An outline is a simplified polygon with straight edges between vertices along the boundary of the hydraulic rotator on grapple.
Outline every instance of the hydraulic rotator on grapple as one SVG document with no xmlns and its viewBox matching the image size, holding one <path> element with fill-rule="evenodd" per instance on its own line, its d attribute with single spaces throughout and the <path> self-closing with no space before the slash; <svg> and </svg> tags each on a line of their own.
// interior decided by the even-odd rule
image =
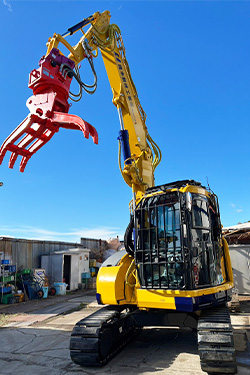
<svg viewBox="0 0 250 375">
<path fill-rule="evenodd" d="M 30 113 L 4 142 L 0 150 L 0 165 L 7 151 L 12 152 L 8 166 L 12 169 L 18 156 L 21 155 L 20 171 L 23 172 L 30 157 L 52 138 L 55 133 L 59 131 L 60 127 L 68 129 L 76 129 L 81 130 L 86 138 L 89 138 L 89 134 L 91 135 L 95 144 L 98 144 L 98 135 L 96 129 L 86 121 L 76 115 L 68 114 L 70 106 L 68 102 L 70 91 L 70 87 L 73 76 L 79 79 L 74 71 L 75 65 L 74 61 L 61 54 L 58 49 L 53 48 L 47 56 L 43 56 L 39 62 L 39 68 L 32 70 L 29 76 L 29 86 L 33 91 L 33 95 L 27 100 L 26 104 Z"/>
</svg>

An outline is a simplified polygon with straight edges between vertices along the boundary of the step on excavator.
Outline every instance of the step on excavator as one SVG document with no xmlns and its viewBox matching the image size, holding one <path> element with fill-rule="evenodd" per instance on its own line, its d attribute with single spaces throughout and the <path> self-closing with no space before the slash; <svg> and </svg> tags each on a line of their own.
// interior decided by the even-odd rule
<svg viewBox="0 0 250 375">
<path fill-rule="evenodd" d="M 11 152 L 9 167 L 13 168 L 17 158 L 21 156 L 20 171 L 23 172 L 29 159 L 62 128 L 81 130 L 87 139 L 90 134 L 94 142 L 98 144 L 98 134 L 94 127 L 76 115 L 69 114 L 69 100 L 77 101 L 81 99 L 83 90 L 90 94 L 94 93 L 97 87 L 97 77 L 93 61 L 101 52 L 113 95 L 113 103 L 117 108 L 120 122 L 119 141 L 119 166 L 123 179 L 132 189 L 132 200 L 130 204 L 130 220 L 124 236 L 125 249 L 114 254 L 104 262 L 98 273 L 96 299 L 104 307 L 78 322 L 73 329 L 70 342 L 70 356 L 75 363 L 84 366 L 103 366 L 112 358 L 144 327 L 152 326 L 167 327 L 175 326 L 192 328 L 197 334 L 198 348 L 202 370 L 210 374 L 232 374 L 237 372 L 232 326 L 227 305 L 233 285 L 233 276 L 228 245 L 222 234 L 218 198 L 210 189 L 193 180 L 182 180 L 155 186 L 154 172 L 161 159 L 161 150 L 149 135 L 146 125 L 146 116 L 140 103 L 135 85 L 132 79 L 119 26 L 110 23 L 110 12 L 96 13 L 68 29 L 63 35 L 55 34 L 48 40 L 46 55 L 41 58 L 38 69 L 32 70 L 29 77 L 29 86 L 34 92 L 27 102 L 30 113 L 4 142 L 0 150 L 0 164 L 7 151 Z M 83 84 L 80 75 L 80 64 L 84 59 L 89 63 L 94 79 L 93 84 Z M 83 33 L 78 43 L 73 47 L 66 39 L 77 32 Z M 80 89 L 78 94 L 70 93 L 70 86 L 73 79 L 77 81 Z M 59 48 L 60 43 L 70 53 L 66 57 Z"/>
</svg>

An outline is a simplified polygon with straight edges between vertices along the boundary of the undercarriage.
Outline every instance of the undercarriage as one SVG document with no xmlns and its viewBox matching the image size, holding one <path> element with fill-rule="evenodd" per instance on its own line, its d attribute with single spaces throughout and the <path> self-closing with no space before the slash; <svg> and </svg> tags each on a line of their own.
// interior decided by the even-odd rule
<svg viewBox="0 0 250 375">
<path fill-rule="evenodd" d="M 75 326 L 72 332 L 70 344 L 70 354 L 73 361 L 77 364 L 83 366 L 103 366 L 109 361 L 131 340 L 138 334 L 143 327 L 155 326 L 168 327 L 188 327 L 197 332 L 198 346 L 202 370 L 210 374 L 232 374 L 237 372 L 235 352 L 233 338 L 233 334 L 229 312 L 225 305 L 220 307 L 208 309 L 201 312 L 193 313 L 189 313 L 155 309 L 148 311 L 143 311 L 126 306 L 107 306 L 79 321 Z"/>
</svg>

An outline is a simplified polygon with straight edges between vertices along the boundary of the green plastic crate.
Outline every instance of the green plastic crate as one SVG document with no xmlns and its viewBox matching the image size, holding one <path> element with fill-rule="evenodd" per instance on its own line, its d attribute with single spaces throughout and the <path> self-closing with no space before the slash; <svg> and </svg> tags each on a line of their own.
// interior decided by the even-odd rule
<svg viewBox="0 0 250 375">
<path fill-rule="evenodd" d="M 32 272 L 32 270 L 30 269 L 22 269 L 24 270 L 20 270 L 19 273 L 24 275 L 25 274 L 31 274 Z"/>
<path fill-rule="evenodd" d="M 14 281 L 14 277 L 12 276 L 8 276 L 6 277 L 0 277 L 0 282 L 9 282 Z"/>
<path fill-rule="evenodd" d="M 4 294 L 1 298 L 1 303 L 4 304 L 8 304 L 9 303 L 9 299 L 12 298 L 13 295 L 11 294 Z"/>
</svg>

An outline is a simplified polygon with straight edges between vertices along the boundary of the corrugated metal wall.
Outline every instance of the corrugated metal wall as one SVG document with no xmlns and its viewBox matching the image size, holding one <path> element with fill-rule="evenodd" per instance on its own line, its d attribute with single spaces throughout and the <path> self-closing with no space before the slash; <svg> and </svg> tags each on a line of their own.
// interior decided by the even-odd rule
<svg viewBox="0 0 250 375">
<path fill-rule="evenodd" d="M 81 238 L 81 243 L 85 248 L 92 249 L 100 249 L 105 246 L 106 242 L 105 240 L 97 239 L 85 238 Z"/>
<path fill-rule="evenodd" d="M 238 244 L 240 245 L 229 245 L 230 256 L 233 270 L 234 280 L 235 287 L 238 294 L 245 294 L 250 295 L 250 245 Z"/>
<path fill-rule="evenodd" d="M 72 249 L 73 248 L 86 248 L 86 246 L 78 243 L 74 243 L 54 241 L 24 240 L 26 239 L 16 239 L 4 237 L 0 237 L 0 253 L 1 259 L 8 259 L 11 264 L 17 264 L 18 268 L 41 268 L 41 255 L 46 254 L 51 254 L 55 252 L 55 251 Z"/>
</svg>

